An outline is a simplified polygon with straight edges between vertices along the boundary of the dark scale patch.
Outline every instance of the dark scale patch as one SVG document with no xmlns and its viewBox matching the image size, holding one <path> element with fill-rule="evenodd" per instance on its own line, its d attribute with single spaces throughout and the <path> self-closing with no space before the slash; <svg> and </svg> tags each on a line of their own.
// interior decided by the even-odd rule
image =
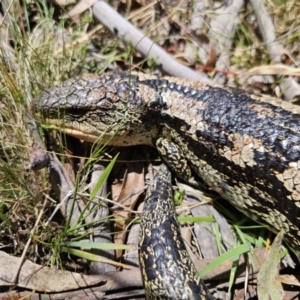
<svg viewBox="0 0 300 300">
<path fill-rule="evenodd" d="M 175 88 L 179 93 L 182 89 L 182 85 L 178 84 L 175 86 Z"/>
<path fill-rule="evenodd" d="M 154 211 L 158 208 L 162 209 L 161 206 L 160 201 L 161 201 L 160 197 L 165 198 L 166 198 L 168 194 L 168 190 L 166 185 L 162 181 L 160 188 L 162 190 L 154 190 L 151 197 L 151 201 L 149 201 L 145 203 L 145 208 L 143 208 L 147 211 Z M 167 213 L 171 214 L 170 209 L 171 211 L 172 207 L 168 207 L 163 209 L 166 209 L 166 213 Z M 163 203 L 162 206 L 166 205 L 168 204 Z"/>
<path fill-rule="evenodd" d="M 300 132 L 300 119 L 299 115 L 286 111 L 282 108 L 266 102 L 259 102 L 260 106 L 280 114 L 280 117 L 274 119 L 267 116 L 263 119 L 257 118 L 257 111 L 248 109 L 249 105 L 257 105 L 258 101 L 251 98 L 251 95 L 242 90 L 231 88 L 226 89 L 217 87 L 212 87 L 207 89 L 199 90 L 173 82 L 172 82 L 167 86 L 171 91 L 175 91 L 186 96 L 188 102 L 188 98 L 196 99 L 211 104 L 204 111 L 196 108 L 198 112 L 203 115 L 203 119 L 210 122 L 217 123 L 220 128 L 225 130 L 228 129 L 234 131 L 235 127 L 241 126 L 242 131 L 258 136 L 260 132 L 253 132 L 259 127 L 263 130 L 267 129 L 270 130 L 271 126 L 266 127 L 264 126 L 272 124 L 279 128 L 279 124 L 283 127 L 290 127 L 296 132 Z M 141 83 L 152 87 L 154 83 L 161 87 L 161 80 L 159 84 L 155 81 L 151 80 L 141 81 Z M 212 122 L 211 118 L 216 118 Z M 237 122 L 236 126 L 233 125 Z"/>
<path fill-rule="evenodd" d="M 160 226 L 161 232 L 163 232 L 161 240 L 164 242 L 165 247 L 168 247 L 169 250 L 172 254 L 172 260 L 177 261 L 181 261 L 179 250 L 179 249 L 183 249 L 185 248 L 178 226 L 176 222 L 177 222 L 174 216 L 167 218 L 165 222 Z M 176 229 L 177 232 L 177 236 L 175 241 L 174 237 L 174 233 L 171 229 L 172 224 L 176 226 L 172 226 Z"/>
<path fill-rule="evenodd" d="M 286 157 L 288 157 L 290 161 L 297 161 L 299 158 L 299 150 L 298 148 L 300 145 L 299 143 L 297 146 L 295 144 L 294 147 L 291 147 L 285 151 L 287 152 L 285 153 Z M 279 148 L 279 147 L 275 147 L 276 150 L 281 148 Z M 277 146 L 277 143 L 276 144 Z"/>
<path fill-rule="evenodd" d="M 158 95 L 154 100 L 150 102 L 150 106 L 153 107 L 155 107 L 159 109 L 161 108 L 162 109 L 166 109 L 167 107 L 167 103 L 166 103 L 161 95 Z"/>
<path fill-rule="evenodd" d="M 218 143 L 222 146 L 226 145 L 227 141 L 227 137 L 225 131 L 223 130 L 222 129 L 219 133 L 218 139 Z"/>
<path fill-rule="evenodd" d="M 125 82 L 121 82 L 116 85 L 117 87 L 118 92 L 128 93 L 127 94 L 129 95 L 131 91 L 135 93 L 137 89 L 138 83 L 137 81 L 129 82 L 123 81 Z"/>
<path fill-rule="evenodd" d="M 258 185 L 257 187 L 253 187 L 249 188 L 248 193 L 251 198 L 256 199 L 260 198 L 260 204 L 261 202 L 262 206 L 267 206 L 274 209 L 275 207 L 276 209 L 276 204 L 268 199 L 266 196 L 261 196 L 261 190 L 260 192 Z M 264 210 L 262 207 L 262 211 Z"/>
<path fill-rule="evenodd" d="M 193 97 L 196 95 L 197 95 L 197 93 L 198 91 L 194 89 L 190 89 L 190 96 Z"/>
<path fill-rule="evenodd" d="M 169 83 L 168 80 L 162 79 L 164 80 L 156 79 L 148 79 L 144 81 L 141 82 L 144 84 L 148 86 L 157 92 L 161 92 L 166 88 L 167 88 Z"/>
<path fill-rule="evenodd" d="M 130 90 L 129 93 L 129 98 L 131 102 L 133 99 L 135 99 L 136 95 L 136 94 L 135 90 Z"/>
<path fill-rule="evenodd" d="M 190 87 L 184 86 L 182 90 L 184 92 L 182 93 L 189 94 L 191 90 L 191 88 Z"/>
<path fill-rule="evenodd" d="M 219 138 L 217 134 L 212 134 L 220 129 L 226 131 L 229 133 L 235 133 L 247 134 L 262 139 L 265 146 L 269 148 L 271 152 L 276 152 L 286 156 L 287 161 L 296 161 L 300 159 L 299 151 L 294 149 L 292 145 L 299 145 L 300 139 L 298 135 L 288 128 L 274 125 L 274 119 L 267 116 L 263 119 L 257 117 L 257 112 L 248 108 L 250 98 L 245 94 L 240 94 L 240 98 L 222 89 L 213 88 L 212 90 L 207 91 L 211 97 L 207 101 L 209 105 L 204 109 L 198 109 L 198 113 L 202 115 L 203 119 L 210 125 L 210 132 L 206 133 L 198 131 L 196 133 L 198 137 L 205 137 L 205 135 L 209 136 L 210 140 L 217 143 Z M 277 118 L 282 120 L 281 124 L 289 124 L 294 123 L 293 128 L 300 132 L 300 119 L 298 115 L 297 125 L 294 115 L 292 119 L 292 122 L 290 122 L 291 113 L 285 111 Z M 273 104 L 263 103 L 261 105 L 269 109 L 274 108 Z M 282 143 L 289 145 L 289 149 L 282 147 Z M 271 156 L 270 165 L 273 165 L 273 159 Z"/>
<path fill-rule="evenodd" d="M 131 82 L 135 82 L 139 81 L 139 79 L 137 75 L 133 75 L 127 72 L 121 72 L 119 76 L 121 77 L 121 79 Z M 119 77 L 115 75 L 119 73 L 112 73 L 112 77 L 113 79 Z"/>
<path fill-rule="evenodd" d="M 171 91 L 172 90 L 175 88 L 176 84 L 173 82 L 171 82 L 168 87 Z"/>
<path fill-rule="evenodd" d="M 194 266 L 188 260 L 188 270 L 185 270 L 181 265 L 181 252 L 185 247 L 178 227 L 174 216 L 169 218 L 158 227 L 151 229 L 151 237 L 146 236 L 141 247 L 141 252 L 148 252 L 147 248 L 149 247 L 154 250 L 155 255 L 148 255 L 148 257 L 144 256 L 143 258 L 145 265 L 145 271 L 149 281 L 153 280 L 157 280 L 157 272 L 162 276 L 162 286 L 165 286 L 165 281 L 169 282 L 174 288 L 175 281 L 180 294 L 185 288 L 185 280 L 188 279 L 188 283 L 193 293 L 194 299 L 198 299 L 197 294 L 201 294 L 204 289 L 204 283 L 200 284 L 195 271 L 193 270 Z M 170 229 L 173 227 L 176 231 L 176 241 L 174 238 L 174 232 Z M 175 269 L 169 269 L 170 264 L 172 268 L 176 265 Z M 190 271 L 191 275 L 186 274 Z M 175 296 L 172 291 L 171 295 Z"/>
<path fill-rule="evenodd" d="M 130 99 L 130 102 L 129 103 L 138 109 L 139 108 L 141 108 L 144 103 L 142 99 L 140 97 L 136 96 L 134 98 Z"/>
<path fill-rule="evenodd" d="M 299 139 L 294 132 L 286 128 L 273 128 L 272 119 L 268 118 L 262 121 L 263 125 L 260 129 L 260 138 L 262 138 L 265 146 L 269 147 L 270 152 L 264 152 L 254 151 L 255 159 L 259 163 L 251 167 L 247 166 L 243 168 L 228 160 L 218 154 L 218 149 L 226 146 L 232 149 L 232 143 L 227 140 L 227 132 L 242 134 L 246 132 L 251 135 L 256 132 L 257 116 L 254 112 L 248 112 L 245 116 L 243 102 L 239 101 L 236 105 L 231 105 L 232 110 L 227 114 L 221 116 L 227 125 L 226 129 L 218 124 L 207 121 L 208 127 L 206 131 L 197 131 L 198 141 L 194 139 L 183 131 L 179 134 L 182 138 L 182 143 L 188 145 L 189 151 L 198 157 L 204 160 L 215 169 L 229 177 L 228 186 L 235 186 L 239 182 L 257 187 L 257 190 L 264 191 L 274 198 L 273 202 L 266 198 L 261 198 L 259 194 L 253 190 L 250 191 L 252 197 L 259 202 L 265 203 L 265 206 L 272 209 L 276 208 L 281 212 L 286 215 L 286 211 L 283 207 L 283 203 L 288 203 L 294 211 L 293 214 L 289 214 L 288 217 L 292 223 L 296 224 L 300 227 L 298 216 L 300 215 L 300 209 L 291 201 L 287 197 L 290 193 L 284 186 L 283 182 L 276 177 L 272 170 L 282 173 L 288 165 L 288 161 L 293 157 L 294 161 L 300 160 L 300 151 L 284 149 L 285 158 L 281 153 L 274 152 L 276 145 L 282 144 L 282 140 L 276 138 L 276 133 L 285 137 L 289 144 L 296 144 Z M 165 124 L 179 132 L 184 124 L 184 120 L 168 114 L 163 117 L 159 112 L 151 111 L 152 120 Z M 213 104 L 219 99 L 215 99 L 213 94 L 208 110 L 213 114 L 217 111 L 217 107 L 220 103 Z M 221 103 L 230 108 L 230 99 Z M 261 212 L 268 213 L 265 207 L 261 206 Z M 235 115 L 234 122 L 226 117 Z M 275 135 L 269 136 L 269 127 Z M 244 119 L 249 117 L 249 121 Z M 209 113 L 205 111 L 208 117 Z M 222 128 L 223 134 L 220 134 Z M 235 114 L 231 113 L 235 110 Z M 221 138 L 222 144 L 220 143 Z M 189 124 L 184 125 L 189 126 Z"/>
<path fill-rule="evenodd" d="M 169 81 L 165 79 L 161 79 L 163 80 L 160 80 L 160 86 L 167 87 L 169 83 Z"/>
<path fill-rule="evenodd" d="M 200 143 L 186 136 L 185 139 L 189 146 L 189 150 L 196 155 L 196 156 L 205 160 L 215 169 L 229 177 L 228 185 L 233 186 L 237 185 L 233 182 L 240 182 L 244 184 L 249 184 L 257 187 L 258 190 L 264 191 L 276 199 L 274 203 L 266 203 L 267 207 L 274 208 L 274 206 L 282 212 L 280 206 L 280 202 L 283 201 L 287 202 L 286 194 L 289 194 L 283 184 L 274 174 L 269 167 L 262 163 L 251 167 L 247 166 L 244 168 L 234 164 L 232 161 L 228 160 L 224 157 L 220 157 L 216 151 L 219 146 L 208 143 Z M 261 199 L 258 193 L 250 191 L 251 196 L 258 201 L 268 202 L 268 199 Z M 300 209 L 297 207 L 297 215 L 300 214 Z M 294 222 L 298 219 L 295 215 Z"/>
<path fill-rule="evenodd" d="M 155 176 L 154 181 L 150 186 L 147 192 L 142 218 L 141 231 L 150 230 L 150 234 L 140 233 L 140 237 L 139 244 L 141 253 L 140 258 L 141 265 L 145 265 L 145 270 L 142 274 L 146 273 L 146 285 L 147 293 L 157 299 L 177 299 L 181 298 L 188 299 L 202 299 L 201 295 L 205 295 L 205 299 L 213 299 L 211 295 L 207 292 L 204 284 L 197 275 L 197 273 L 187 253 L 175 215 L 174 208 L 171 180 L 171 175 L 164 165 Z M 161 210 L 153 209 L 152 204 L 156 204 L 160 202 Z M 186 288 L 188 283 L 190 290 Z M 183 263 L 182 257 L 186 258 Z"/>
<path fill-rule="evenodd" d="M 204 159 L 212 167 L 230 178 L 228 184 L 234 186 L 236 182 L 247 183 L 268 194 L 274 198 L 273 204 L 267 197 L 262 199 L 258 193 L 253 191 L 252 195 L 255 200 L 265 202 L 268 207 L 277 209 L 286 215 L 286 211 L 283 208 L 283 203 L 287 203 L 296 211 L 288 216 L 292 223 L 300 225 L 297 219 L 300 214 L 300 209 L 286 197 L 291 194 L 284 186 L 283 182 L 278 179 L 275 174 L 283 172 L 288 167 L 288 162 L 300 160 L 300 153 L 298 149 L 300 142 L 299 134 L 300 130 L 300 116 L 266 102 L 259 102 L 244 92 L 239 90 L 233 93 L 221 88 L 212 88 L 201 91 L 190 89 L 189 95 L 185 95 L 185 102 L 194 99 L 207 103 L 205 108 L 197 108 L 197 101 L 194 108 L 206 123 L 206 131 L 196 130 L 197 141 L 180 129 L 190 126 L 185 121 L 169 114 L 162 115 L 159 111 L 149 111 L 152 120 L 163 125 L 166 124 L 180 134 L 183 144 L 188 145 L 189 150 L 197 157 Z M 228 139 L 228 134 L 237 133 L 242 136 L 246 134 L 262 140 L 265 148 L 265 152 L 254 151 L 254 158 L 257 164 L 251 167 L 247 166 L 243 168 L 226 159 L 218 154 L 218 149 L 226 146 L 232 150 L 233 144 Z M 249 109 L 249 105 L 258 105 L 281 114 L 275 119 L 266 114 L 263 118 L 259 117 L 257 111 Z M 170 83 L 168 88 L 183 94 L 184 86 L 180 86 L 179 92 L 175 83 Z M 144 116 L 143 124 L 149 122 L 148 116 Z M 266 209 L 260 207 L 266 213 Z"/>
</svg>

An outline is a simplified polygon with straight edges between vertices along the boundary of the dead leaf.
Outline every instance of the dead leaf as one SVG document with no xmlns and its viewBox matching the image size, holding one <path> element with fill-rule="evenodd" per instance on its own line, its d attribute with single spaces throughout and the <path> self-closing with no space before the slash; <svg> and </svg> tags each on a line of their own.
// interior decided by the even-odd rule
<svg viewBox="0 0 300 300">
<path fill-rule="evenodd" d="M 265 261 L 262 266 L 257 278 L 258 284 L 258 298 L 261 300 L 268 300 L 270 299 L 275 300 L 279 300 L 283 299 L 283 290 L 279 276 L 278 263 L 279 265 L 280 259 L 281 245 L 283 237 L 283 233 L 281 230 L 276 237 L 273 243 L 270 251 Z"/>
<path fill-rule="evenodd" d="M 140 194 L 144 192 L 143 187 L 145 186 L 144 175 L 144 164 L 142 161 L 146 160 L 138 151 L 142 148 L 138 147 L 133 148 L 129 148 L 126 155 L 125 150 L 120 154 L 119 159 L 130 162 L 126 164 L 126 174 L 123 183 L 120 185 L 116 185 L 116 184 L 112 186 L 112 192 L 113 200 L 129 208 L 130 209 L 134 209 L 139 198 Z M 115 243 L 119 243 L 123 244 L 126 239 L 127 233 L 125 231 L 129 221 L 125 219 L 131 218 L 131 214 L 130 210 L 125 210 L 121 208 L 120 210 L 115 210 L 114 213 L 115 217 L 117 220 L 115 223 L 115 231 L 120 232 L 114 235 L 114 239 Z M 122 254 L 123 250 L 116 250 L 116 259 L 120 258 Z M 140 190 L 142 192 L 135 193 Z M 134 153 L 131 151 L 135 149 Z"/>
<path fill-rule="evenodd" d="M 247 75 L 245 76 L 261 74 L 268 75 L 281 75 L 296 76 L 300 76 L 300 70 L 299 68 L 295 68 L 280 64 L 275 64 L 277 65 L 270 65 L 255 67 L 247 71 L 240 74 L 238 75 Z"/>
<path fill-rule="evenodd" d="M 282 283 L 295 286 L 300 286 L 300 280 L 299 275 L 297 279 L 297 277 L 293 275 L 283 274 L 284 275 L 280 275 L 280 279 Z"/>
<path fill-rule="evenodd" d="M 74 22 L 78 20 L 78 16 L 85 11 L 93 6 L 98 0 L 81 0 L 77 5 L 76 4 L 72 10 L 71 10 L 65 15 L 61 18 L 72 18 Z"/>
<path fill-rule="evenodd" d="M 100 280 L 98 276 L 89 276 L 63 270 L 59 270 L 39 265 L 26 260 L 23 264 L 18 277 L 17 287 L 20 287 L 38 291 L 49 292 L 59 292 L 76 289 L 93 285 L 98 284 L 105 281 Z M 15 286 L 15 282 L 12 282 L 15 274 L 18 270 L 20 258 L 12 256 L 0 250 L 0 286 Z"/>
</svg>

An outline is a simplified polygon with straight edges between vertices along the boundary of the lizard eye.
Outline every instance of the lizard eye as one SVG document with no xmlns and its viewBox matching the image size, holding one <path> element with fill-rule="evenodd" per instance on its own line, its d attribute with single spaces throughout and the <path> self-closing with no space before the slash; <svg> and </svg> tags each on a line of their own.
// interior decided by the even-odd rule
<svg viewBox="0 0 300 300">
<path fill-rule="evenodd" d="M 70 108 L 61 112 L 61 116 L 68 115 L 70 115 L 77 118 L 82 117 L 80 116 L 84 115 L 84 111 L 82 109 Z"/>
</svg>

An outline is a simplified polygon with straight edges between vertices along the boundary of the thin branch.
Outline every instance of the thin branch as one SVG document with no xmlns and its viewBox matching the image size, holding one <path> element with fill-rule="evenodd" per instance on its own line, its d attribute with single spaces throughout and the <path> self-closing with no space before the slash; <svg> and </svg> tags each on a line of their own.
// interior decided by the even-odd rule
<svg viewBox="0 0 300 300">
<path fill-rule="evenodd" d="M 179 63 L 175 60 L 153 41 L 142 32 L 136 28 L 129 22 L 126 20 L 110 6 L 103 1 L 98 1 L 93 7 L 93 12 L 96 18 L 108 28 L 108 29 L 126 42 L 132 44 L 134 48 L 148 58 L 154 59 L 159 66 L 167 73 L 173 76 L 190 79 L 199 80 L 205 82 L 211 82 L 208 78 Z"/>
<path fill-rule="evenodd" d="M 262 35 L 264 43 L 266 44 L 269 55 L 272 61 L 278 63 L 282 63 L 279 48 L 276 42 L 275 30 L 274 25 L 262 1 L 258 0 L 250 0 L 251 6 L 252 6 L 256 16 L 260 31 Z M 300 95 L 300 87 L 298 83 L 291 77 L 283 78 L 277 74 L 276 78 L 281 80 L 280 87 L 283 93 L 285 99 L 288 100 L 292 99 Z"/>
<path fill-rule="evenodd" d="M 30 245 L 35 232 L 37 229 L 39 223 L 44 212 L 45 206 L 46 208 L 47 199 L 45 199 L 41 210 L 37 218 L 34 226 L 32 230 L 31 231 L 29 239 L 28 239 L 23 251 L 22 255 L 19 260 L 15 273 L 12 280 L 13 283 L 17 283 L 18 277 L 20 273 L 23 263 L 24 263 L 27 252 Z"/>
<path fill-rule="evenodd" d="M 210 36 L 215 48 L 220 55 L 218 60 L 216 64 L 216 69 L 221 70 L 228 70 L 229 67 L 230 57 L 232 54 L 231 49 L 233 37 L 234 37 L 239 20 L 238 15 L 242 7 L 246 2 L 243 0 L 232 0 L 228 6 L 222 6 L 214 13 L 218 16 L 212 20 L 210 24 L 211 28 L 209 32 L 209 36 Z M 225 78 L 223 74 L 219 73 L 214 81 L 220 84 L 225 84 Z"/>
</svg>

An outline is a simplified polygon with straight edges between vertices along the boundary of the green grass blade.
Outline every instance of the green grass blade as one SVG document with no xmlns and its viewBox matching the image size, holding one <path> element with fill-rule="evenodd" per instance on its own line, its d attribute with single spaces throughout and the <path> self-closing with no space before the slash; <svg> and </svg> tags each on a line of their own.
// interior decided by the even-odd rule
<svg viewBox="0 0 300 300">
<path fill-rule="evenodd" d="M 62 246 L 71 247 L 78 247 L 92 249 L 111 250 L 117 250 L 121 249 L 122 250 L 134 249 L 137 247 L 130 245 L 120 244 L 112 243 L 92 242 L 62 242 L 61 244 Z"/>
<path fill-rule="evenodd" d="M 215 222 L 215 218 L 211 217 L 212 216 L 201 217 L 185 216 L 180 216 L 177 218 L 179 222 L 192 222 L 196 223 L 207 222 Z"/>
<path fill-rule="evenodd" d="M 228 292 L 229 294 L 232 288 L 234 283 L 235 277 L 239 262 L 239 259 L 240 255 L 235 255 L 233 258 L 232 266 L 231 268 L 229 280 L 228 285 Z"/>
<path fill-rule="evenodd" d="M 234 248 L 225 253 L 221 255 L 205 267 L 198 273 L 200 277 L 201 277 L 212 271 L 212 270 L 216 268 L 221 264 L 230 259 L 235 259 L 236 256 L 250 251 L 251 249 L 251 244 L 249 243 L 247 243 Z"/>
<path fill-rule="evenodd" d="M 90 201 L 93 200 L 98 193 L 101 188 L 111 172 L 112 169 L 117 159 L 118 155 L 118 153 L 112 160 L 109 164 L 105 169 L 102 175 L 99 179 L 91 193 L 89 199 Z"/>
</svg>

